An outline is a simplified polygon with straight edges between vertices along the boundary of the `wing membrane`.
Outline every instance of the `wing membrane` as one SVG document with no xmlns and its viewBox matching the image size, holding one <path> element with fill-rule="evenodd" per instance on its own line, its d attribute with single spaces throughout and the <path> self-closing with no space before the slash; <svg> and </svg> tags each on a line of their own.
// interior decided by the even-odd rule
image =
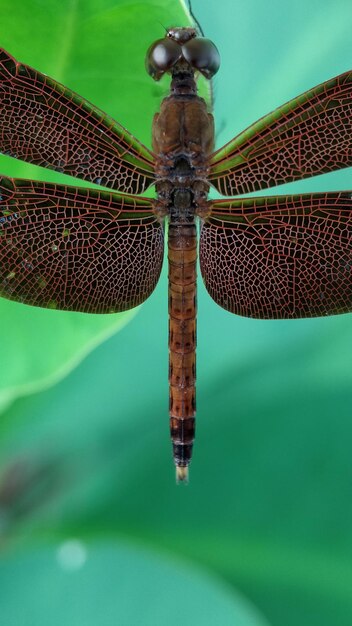
<svg viewBox="0 0 352 626">
<path fill-rule="evenodd" d="M 129 132 L 111 118 L 66 87 L 26 65 L 19 63 L 5 51 L 0 49 L 0 151 L 14 157 L 95 183 L 127 193 L 140 193 L 153 182 L 153 154 L 134 138 Z"/>
<path fill-rule="evenodd" d="M 0 177 L 0 296 L 40 307 L 95 313 L 104 313 L 124 311 L 140 304 L 151 294 L 159 278 L 163 257 L 163 229 L 152 212 L 152 200 L 119 194 L 62 185 Z"/>
<path fill-rule="evenodd" d="M 244 316 L 266 319 L 314 317 L 352 311 L 352 192 L 337 192 L 331 193 L 253 198 L 214 202 L 211 215 L 202 227 L 200 241 L 200 258 L 201 272 L 208 292 L 219 305 L 232 312 Z"/>
<path fill-rule="evenodd" d="M 211 163 L 210 181 L 223 195 L 237 195 L 294 181 L 347 167 L 352 165 L 352 72 L 347 72 L 308 91 L 267 115 L 236 137 L 213 155 Z"/>
</svg>

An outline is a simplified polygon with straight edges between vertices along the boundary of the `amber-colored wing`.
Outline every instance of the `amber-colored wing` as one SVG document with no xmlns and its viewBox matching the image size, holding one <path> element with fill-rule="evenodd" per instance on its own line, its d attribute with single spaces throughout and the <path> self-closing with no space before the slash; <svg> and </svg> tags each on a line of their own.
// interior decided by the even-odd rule
<svg viewBox="0 0 352 626">
<path fill-rule="evenodd" d="M 236 195 L 263 189 L 340 169 L 352 165 L 352 72 L 348 72 L 325 82 L 295 98 L 261 119 L 239 135 L 214 154 L 211 160 L 210 182 L 224 195 Z"/>
<path fill-rule="evenodd" d="M 0 151 L 14 157 L 126 193 L 140 193 L 154 181 L 152 153 L 140 143 L 125 129 L 104 113 L 76 94 L 59 83 L 27 66 L 19 63 L 5 51 L 0 49 Z"/>
<path fill-rule="evenodd" d="M 0 177 L 0 296 L 36 306 L 94 313 L 105 313 L 123 311 L 140 304 L 151 294 L 159 278 L 163 257 L 163 229 L 152 212 L 153 201 L 149 199 L 76 187 Z"/>
<path fill-rule="evenodd" d="M 208 292 L 219 305 L 236 314 L 263 319 L 298 318 L 328 315 L 352 311 L 352 192 L 343 192 L 240 199 L 214 202 L 212 214 L 202 226 L 200 241 L 200 260 L 201 272 Z"/>
</svg>

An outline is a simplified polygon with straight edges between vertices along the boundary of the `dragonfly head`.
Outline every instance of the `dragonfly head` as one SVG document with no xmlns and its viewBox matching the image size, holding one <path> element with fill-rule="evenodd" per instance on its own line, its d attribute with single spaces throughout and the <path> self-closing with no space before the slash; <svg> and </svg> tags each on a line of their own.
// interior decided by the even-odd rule
<svg viewBox="0 0 352 626">
<path fill-rule="evenodd" d="M 191 72 L 197 70 L 204 75 L 207 79 L 211 79 L 218 70 L 220 65 L 220 58 L 219 53 L 215 45 L 208 39 L 197 36 L 197 31 L 192 28 L 170 28 L 167 32 L 166 37 L 158 40 L 151 45 L 146 56 L 146 70 L 155 80 L 159 80 L 166 72 L 175 72 L 180 64 L 184 70 L 187 66 Z"/>
</svg>

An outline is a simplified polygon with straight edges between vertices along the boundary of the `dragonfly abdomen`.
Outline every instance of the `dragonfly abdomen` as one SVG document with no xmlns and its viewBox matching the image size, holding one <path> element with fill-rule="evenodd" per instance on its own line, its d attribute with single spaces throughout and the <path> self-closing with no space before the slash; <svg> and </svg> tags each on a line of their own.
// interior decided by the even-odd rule
<svg viewBox="0 0 352 626">
<path fill-rule="evenodd" d="M 183 480 L 187 477 L 187 469 L 192 453 L 192 448 L 195 432 L 195 416 L 196 408 L 195 393 L 196 371 L 196 277 L 197 243 L 196 226 L 193 219 L 192 222 L 175 224 L 170 221 L 168 241 L 169 279 L 169 355 L 170 427 L 174 456 L 178 479 Z"/>
</svg>

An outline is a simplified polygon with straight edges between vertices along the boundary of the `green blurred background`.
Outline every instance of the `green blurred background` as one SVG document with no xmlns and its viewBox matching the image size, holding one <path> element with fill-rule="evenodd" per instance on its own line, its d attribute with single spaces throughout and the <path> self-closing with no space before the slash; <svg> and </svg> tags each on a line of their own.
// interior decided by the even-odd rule
<svg viewBox="0 0 352 626">
<path fill-rule="evenodd" d="M 0 518 L 0 619 L 4 626 L 143 625 L 350 626 L 352 622 L 352 435 L 352 328 L 350 315 L 314 320 L 263 322 L 236 317 L 219 308 L 199 285 L 198 373 L 198 429 L 189 487 L 176 487 L 168 431 L 167 344 L 167 288 L 165 271 L 155 292 L 139 311 L 119 316 L 90 316 L 38 310 L 4 300 L 0 302 L 0 401 L 1 413 Z M 168 84 L 156 85 L 144 73 L 144 51 L 153 40 L 163 36 L 162 26 L 186 24 L 184 9 L 174 0 L 136 2 L 111 0 L 0 0 L 1 45 L 17 58 L 58 79 L 102 108 L 150 146 L 150 121 Z M 351 27 L 352 7 L 350 0 L 268 0 L 193 0 L 193 9 L 208 36 L 219 46 L 223 64 L 214 82 L 218 148 L 258 118 L 303 91 L 352 67 Z M 352 189 L 350 169 L 279 188 L 279 193 Z M 4 174 L 60 181 L 66 178 L 1 157 L 0 170 Z"/>
</svg>

